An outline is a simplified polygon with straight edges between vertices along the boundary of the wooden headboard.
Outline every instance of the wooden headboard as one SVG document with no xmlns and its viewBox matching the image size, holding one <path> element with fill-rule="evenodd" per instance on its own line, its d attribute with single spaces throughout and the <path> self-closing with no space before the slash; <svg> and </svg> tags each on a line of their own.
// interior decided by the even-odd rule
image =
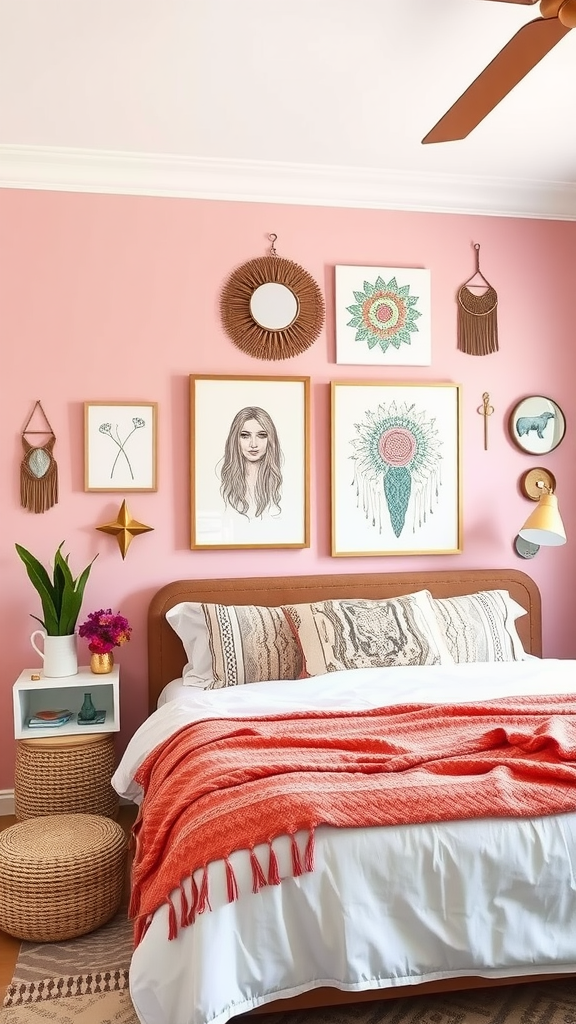
<svg viewBox="0 0 576 1024">
<path fill-rule="evenodd" d="M 487 570 L 483 569 L 466 570 L 376 573 L 200 580 L 178 580 L 165 585 L 154 595 L 150 603 L 148 617 L 149 711 L 156 709 L 159 693 L 168 682 L 180 676 L 187 658 L 180 640 L 165 619 L 166 612 L 176 604 L 185 601 L 231 604 L 251 604 L 276 606 L 287 603 L 304 603 L 318 600 L 359 597 L 381 599 L 426 589 L 436 598 L 454 596 L 490 589 L 505 589 L 528 613 L 517 620 L 516 625 L 525 650 L 540 657 L 542 653 L 541 622 L 541 600 L 538 588 L 534 581 L 522 571 L 510 569 Z"/>
</svg>

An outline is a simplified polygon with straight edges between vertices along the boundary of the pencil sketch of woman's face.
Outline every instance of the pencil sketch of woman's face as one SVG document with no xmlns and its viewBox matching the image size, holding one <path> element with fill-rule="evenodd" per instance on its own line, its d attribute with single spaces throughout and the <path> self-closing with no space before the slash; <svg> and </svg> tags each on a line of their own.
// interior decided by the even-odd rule
<svg viewBox="0 0 576 1024">
<path fill-rule="evenodd" d="M 237 412 L 231 424 L 225 444 L 225 451 L 220 470 L 220 491 L 225 504 L 247 518 L 257 518 L 265 515 L 281 515 L 282 462 L 283 456 L 274 421 L 267 411 L 258 406 L 247 406 Z"/>
<path fill-rule="evenodd" d="M 251 462 L 257 462 L 262 459 L 266 452 L 268 444 L 268 433 L 255 418 L 246 420 L 240 432 L 239 437 L 240 448 L 244 457 Z"/>
</svg>

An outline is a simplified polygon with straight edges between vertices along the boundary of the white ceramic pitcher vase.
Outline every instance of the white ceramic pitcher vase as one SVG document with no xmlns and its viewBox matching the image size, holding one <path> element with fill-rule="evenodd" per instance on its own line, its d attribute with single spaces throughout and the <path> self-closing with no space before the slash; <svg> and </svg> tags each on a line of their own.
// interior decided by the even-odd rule
<svg viewBox="0 0 576 1024">
<path fill-rule="evenodd" d="M 33 648 L 39 654 L 43 661 L 43 676 L 47 678 L 56 678 L 74 675 L 78 673 L 77 641 L 76 634 L 59 636 L 47 635 L 44 630 L 36 630 L 31 635 L 30 640 Z M 42 647 L 38 647 L 35 638 L 42 638 Z"/>
</svg>

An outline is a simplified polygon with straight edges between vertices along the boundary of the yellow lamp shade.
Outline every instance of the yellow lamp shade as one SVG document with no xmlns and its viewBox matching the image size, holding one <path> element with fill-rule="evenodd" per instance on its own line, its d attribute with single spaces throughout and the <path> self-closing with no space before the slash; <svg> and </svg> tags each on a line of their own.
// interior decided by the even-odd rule
<svg viewBox="0 0 576 1024">
<path fill-rule="evenodd" d="M 558 546 L 566 543 L 566 535 L 562 519 L 559 512 L 557 499 L 555 494 L 550 493 L 542 495 L 537 506 L 528 518 L 519 533 L 520 537 L 529 542 L 537 545 Z"/>
</svg>

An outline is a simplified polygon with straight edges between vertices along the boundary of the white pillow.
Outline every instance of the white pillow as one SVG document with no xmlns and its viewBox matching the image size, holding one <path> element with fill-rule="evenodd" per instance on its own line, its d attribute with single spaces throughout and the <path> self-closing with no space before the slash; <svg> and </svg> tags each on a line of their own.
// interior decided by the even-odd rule
<svg viewBox="0 0 576 1024">
<path fill-rule="evenodd" d="M 210 650 L 207 626 L 202 604 L 193 602 L 183 602 L 172 607 L 166 614 L 166 619 L 181 641 L 185 650 L 187 661 L 182 673 L 183 681 L 187 685 L 205 688 L 213 682 L 212 659 Z"/>
</svg>

